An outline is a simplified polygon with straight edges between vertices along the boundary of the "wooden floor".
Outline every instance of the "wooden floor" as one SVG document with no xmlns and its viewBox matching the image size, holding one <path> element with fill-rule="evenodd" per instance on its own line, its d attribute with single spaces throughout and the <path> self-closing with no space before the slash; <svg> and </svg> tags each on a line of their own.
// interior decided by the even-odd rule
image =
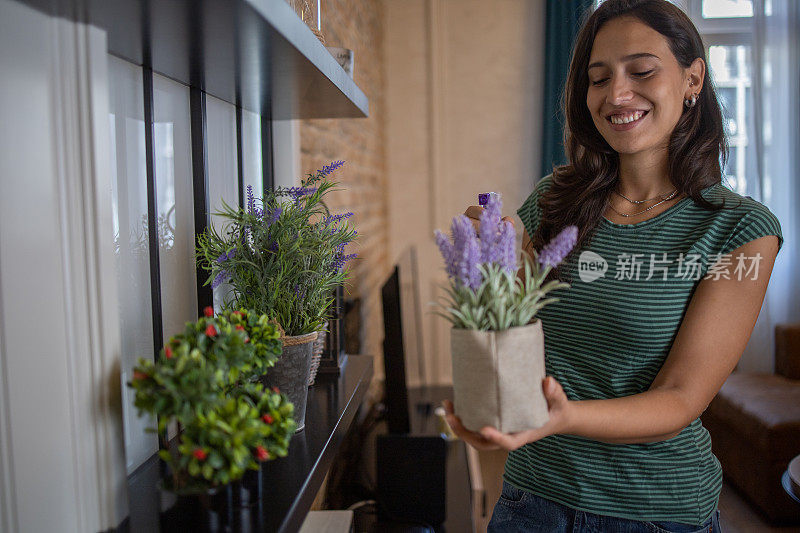
<svg viewBox="0 0 800 533">
<path fill-rule="evenodd" d="M 788 533 L 800 533 L 800 527 L 771 527 L 761 517 L 743 498 L 738 491 L 727 483 L 724 482 L 719 502 L 720 518 L 720 527 L 723 533 L 769 533 L 773 532 Z"/>
</svg>

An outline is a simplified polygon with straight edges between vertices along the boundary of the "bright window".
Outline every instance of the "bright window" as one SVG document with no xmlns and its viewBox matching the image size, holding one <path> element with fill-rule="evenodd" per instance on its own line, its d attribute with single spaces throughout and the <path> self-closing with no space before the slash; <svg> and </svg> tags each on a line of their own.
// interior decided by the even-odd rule
<svg viewBox="0 0 800 533">
<path fill-rule="evenodd" d="M 753 17 L 753 5 L 752 0 L 702 0 L 702 17 L 707 18 L 749 17 Z"/>
<path fill-rule="evenodd" d="M 752 112 L 751 47 L 747 45 L 709 45 L 708 50 L 708 63 L 722 109 L 725 129 L 729 144 L 729 160 L 724 172 L 730 186 L 740 194 L 748 194 L 747 175 L 754 176 L 753 169 L 748 169 L 748 165 L 754 158 L 753 146 L 748 136 L 747 122 L 751 119 Z"/>
</svg>

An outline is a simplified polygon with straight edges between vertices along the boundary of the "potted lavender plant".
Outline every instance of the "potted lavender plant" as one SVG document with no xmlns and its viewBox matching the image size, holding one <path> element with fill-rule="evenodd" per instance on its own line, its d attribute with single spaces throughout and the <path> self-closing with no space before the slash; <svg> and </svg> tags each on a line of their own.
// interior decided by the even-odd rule
<svg viewBox="0 0 800 533">
<path fill-rule="evenodd" d="M 301 186 L 267 191 L 262 199 L 254 198 L 251 186 L 247 190 L 247 201 L 245 208 L 233 208 L 223 203 L 223 210 L 219 214 L 227 220 L 222 233 L 211 227 L 198 239 L 197 255 L 200 266 L 208 272 L 206 283 L 215 288 L 222 282 L 230 282 L 230 301 L 225 302 L 225 308 L 247 308 L 268 316 L 281 332 L 282 355 L 263 377 L 262 382 L 269 387 L 277 387 L 286 394 L 295 407 L 294 414 L 298 432 L 303 430 L 313 344 L 330 314 L 335 288 L 346 281 L 349 275 L 346 265 L 356 254 L 346 254 L 345 247 L 356 238 L 356 231 L 349 223 L 351 212 L 332 214 L 325 203 L 326 195 L 334 190 L 338 183 L 326 179 L 345 162 L 336 161 L 301 180 Z"/>
<path fill-rule="evenodd" d="M 449 280 L 443 312 L 438 313 L 451 323 L 451 350 L 454 392 L 454 408 L 466 428 L 476 431 L 487 425 L 507 433 L 540 427 L 549 420 L 546 400 L 541 389 L 541 381 L 545 376 L 543 324 L 535 315 L 542 307 L 559 299 L 544 297 L 552 290 L 569 287 L 569 284 L 555 280 L 542 284 L 551 269 L 559 264 L 574 246 L 577 238 L 577 226 L 569 226 L 532 258 L 525 255 L 522 270 L 518 272 L 515 233 L 512 224 L 500 220 L 501 202 L 499 197 L 491 196 L 481 216 L 478 235 L 467 217 L 463 215 L 454 218 L 452 224 L 452 242 L 441 231 L 436 231 L 436 240 L 444 259 Z"/>
</svg>

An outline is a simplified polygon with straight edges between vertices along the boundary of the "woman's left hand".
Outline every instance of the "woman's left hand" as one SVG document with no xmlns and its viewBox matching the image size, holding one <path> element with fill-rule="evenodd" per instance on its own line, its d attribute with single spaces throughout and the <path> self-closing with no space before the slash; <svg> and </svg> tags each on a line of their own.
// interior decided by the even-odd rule
<svg viewBox="0 0 800 533">
<path fill-rule="evenodd" d="M 473 432 L 465 428 L 453 411 L 453 405 L 450 401 L 445 401 L 446 418 L 449 425 L 458 436 L 472 444 L 473 438 L 464 439 L 464 437 L 480 437 L 481 443 L 480 449 L 488 449 L 500 447 L 510 451 L 519 448 L 525 444 L 536 441 L 548 436 L 564 432 L 567 427 L 571 403 L 568 399 L 561 385 L 551 376 L 547 376 L 542 383 L 543 390 L 548 406 L 549 421 L 541 427 L 514 433 L 502 433 L 495 428 L 487 425 L 478 432 Z"/>
</svg>

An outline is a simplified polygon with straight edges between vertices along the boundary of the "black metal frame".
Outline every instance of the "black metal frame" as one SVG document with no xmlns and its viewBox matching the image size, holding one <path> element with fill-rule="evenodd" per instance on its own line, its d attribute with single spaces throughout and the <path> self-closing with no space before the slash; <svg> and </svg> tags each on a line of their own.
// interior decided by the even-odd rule
<svg viewBox="0 0 800 533">
<path fill-rule="evenodd" d="M 142 66 L 147 193 L 147 217 L 149 264 L 154 356 L 155 360 L 164 345 L 163 312 L 161 289 L 158 224 L 157 181 L 155 170 L 154 136 L 155 137 L 153 72 L 151 68 Z M 208 158 L 206 93 L 193 85 L 190 89 L 190 123 L 195 240 L 205 232 L 210 222 L 210 204 L 208 194 Z M 274 169 L 272 143 L 272 126 L 270 118 L 261 116 L 261 127 L 262 175 L 264 190 L 274 187 Z M 244 207 L 244 163 L 242 109 L 240 105 L 236 105 L 237 170 L 239 205 Z M 206 284 L 207 273 L 199 264 L 196 268 L 197 282 L 197 300 L 199 314 L 208 306 L 213 306 L 213 292 L 210 284 Z M 164 449 L 167 445 L 167 435 L 159 435 L 159 448 Z"/>
<path fill-rule="evenodd" d="M 163 310 L 161 298 L 160 253 L 158 238 L 158 218 L 157 187 L 155 171 L 154 142 L 155 131 L 153 73 L 151 69 L 143 66 L 143 84 L 145 147 L 146 165 L 148 211 L 147 219 L 148 223 L 148 250 L 149 254 L 152 319 L 154 350 L 154 361 L 157 357 L 164 344 L 163 331 Z M 160 449 L 166 449 L 168 436 L 166 433 L 158 433 L 158 443 Z"/>
<path fill-rule="evenodd" d="M 148 212 L 147 220 L 148 224 L 148 237 L 151 298 L 154 349 L 156 356 L 164 345 L 163 332 L 160 267 L 158 236 L 158 225 L 157 192 L 154 159 L 154 116 L 153 93 L 153 74 L 151 69 L 143 67 L 144 119 Z"/>
<path fill-rule="evenodd" d="M 266 191 L 274 189 L 274 164 L 273 143 L 271 110 L 271 104 L 268 104 L 263 107 L 266 111 L 261 117 L 261 144 L 262 170 L 263 190 Z"/>
<path fill-rule="evenodd" d="M 208 173 L 206 95 L 202 90 L 196 87 L 190 87 L 191 147 L 193 181 L 195 240 L 206 231 L 209 221 Z M 213 306 L 213 294 L 210 284 L 205 284 L 208 275 L 204 269 L 198 265 L 196 267 L 198 312 L 202 313 L 203 309 L 208 306 Z"/>
<path fill-rule="evenodd" d="M 158 354 L 164 343 L 158 234 L 158 224 L 157 193 L 154 158 L 154 130 L 153 71 L 144 65 L 143 72 L 144 114 L 148 212 L 148 231 L 154 352 Z M 190 86 L 190 117 L 195 239 L 204 233 L 209 225 L 208 163 L 206 93 L 199 88 Z M 272 189 L 274 182 L 274 168 L 272 144 L 272 126 L 270 118 L 261 116 L 262 175 L 264 190 Z M 244 164 L 242 108 L 236 105 L 237 175 L 240 207 L 244 207 Z M 213 292 L 210 285 L 206 284 L 207 272 L 197 265 L 197 292 L 198 312 L 213 304 Z"/>
<path fill-rule="evenodd" d="M 237 149 L 237 170 L 239 199 L 239 207 L 244 209 L 245 205 L 244 176 L 243 149 L 242 114 L 242 109 L 240 105 L 236 105 L 235 109 L 236 113 L 236 127 Z"/>
</svg>

